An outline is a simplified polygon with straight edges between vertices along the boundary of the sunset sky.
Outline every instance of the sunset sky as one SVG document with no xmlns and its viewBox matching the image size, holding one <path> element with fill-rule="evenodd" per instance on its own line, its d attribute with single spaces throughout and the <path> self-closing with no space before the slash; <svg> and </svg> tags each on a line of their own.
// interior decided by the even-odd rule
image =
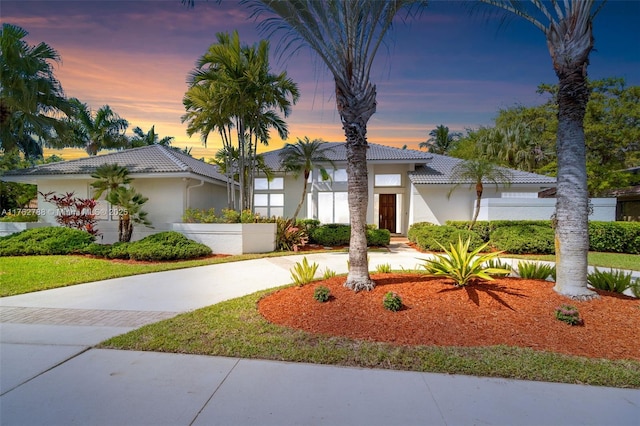
<svg viewBox="0 0 640 426">
<path fill-rule="evenodd" d="M 215 40 L 215 33 L 238 30 L 242 43 L 253 44 L 261 38 L 247 8 L 235 1 L 197 2 L 195 10 L 182 6 L 179 0 L 117 1 L 59 1 L 1 0 L 0 11 L 1 22 L 18 25 L 29 31 L 28 42 L 34 44 L 44 41 L 59 52 L 63 62 L 54 70 L 68 97 L 77 97 L 95 110 L 106 104 L 130 123 L 129 132 L 136 125 L 147 131 L 153 124 L 160 136 L 174 136 L 178 147 L 191 146 L 195 157 L 211 157 L 220 146 L 216 136 L 211 134 L 206 151 L 197 135 L 189 139 L 179 118 L 184 114 L 182 99 L 187 87 L 186 79 L 195 62 Z M 539 83 L 557 83 L 543 33 L 526 21 L 514 18 L 501 25 L 501 17 L 480 12 L 471 13 L 457 1 L 432 1 L 420 16 L 405 23 L 398 21 L 378 56 L 372 79 L 377 86 L 377 111 L 368 124 L 368 142 L 413 148 L 426 139 L 430 130 L 443 123 L 455 131 L 491 124 L 498 110 L 515 104 L 536 105 L 545 100 L 535 92 Z M 333 80 L 325 68 L 307 48 L 294 55 L 278 56 L 274 39 L 271 51 L 273 73 L 285 70 L 299 86 L 301 97 L 288 119 L 291 143 L 304 136 L 342 142 L 344 138 L 335 105 Z M 629 85 L 640 85 L 640 0 L 609 0 L 594 22 L 595 46 L 588 71 L 590 78 L 624 77 Z M 268 149 L 279 148 L 283 142 L 274 137 Z M 63 156 L 68 159 L 80 155 L 65 149 Z"/>
</svg>

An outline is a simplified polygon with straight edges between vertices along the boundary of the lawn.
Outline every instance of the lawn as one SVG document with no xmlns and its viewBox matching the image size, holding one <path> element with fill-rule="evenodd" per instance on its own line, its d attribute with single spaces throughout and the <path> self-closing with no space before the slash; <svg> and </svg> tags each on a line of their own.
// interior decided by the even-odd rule
<svg viewBox="0 0 640 426">
<path fill-rule="evenodd" d="M 349 338 L 308 332 L 268 322 L 257 310 L 257 303 L 275 290 L 271 289 L 221 303 L 177 316 L 171 319 L 152 324 L 104 342 L 99 347 L 118 349 L 197 354 L 246 358 L 252 358 L 349 366 L 511 378 L 516 379 L 622 387 L 640 388 L 640 362 L 629 360 L 609 360 L 567 355 L 508 345 L 478 346 L 399 345 L 372 341 L 368 339 Z M 567 333 L 571 333 L 571 326 L 559 322 L 558 326 L 566 327 Z"/>
</svg>

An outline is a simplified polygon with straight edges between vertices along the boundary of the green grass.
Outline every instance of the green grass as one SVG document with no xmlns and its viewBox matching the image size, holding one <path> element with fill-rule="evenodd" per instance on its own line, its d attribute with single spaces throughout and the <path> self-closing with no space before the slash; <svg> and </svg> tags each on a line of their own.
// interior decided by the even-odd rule
<svg viewBox="0 0 640 426">
<path fill-rule="evenodd" d="M 216 264 L 265 257 L 281 256 L 289 253 L 272 253 L 267 255 L 241 255 L 217 258 L 209 258 L 184 261 L 143 264 L 137 264 L 117 263 L 109 260 L 70 255 L 0 257 L 0 297 L 15 295 L 89 282 L 148 273 Z"/>
<path fill-rule="evenodd" d="M 264 359 L 350 366 L 458 374 L 619 387 L 640 388 L 640 361 L 616 361 L 563 355 L 524 348 L 503 346 L 475 347 L 402 346 L 338 337 L 316 335 L 269 323 L 259 313 L 256 306 L 260 298 L 274 290 L 267 290 L 180 315 L 174 318 L 150 325 L 103 342 L 100 347 L 107 348 L 212 355 L 220 356 Z"/>
<path fill-rule="evenodd" d="M 640 271 L 640 255 L 615 253 L 595 252 L 589 252 L 588 257 L 588 264 L 592 266 Z M 502 257 L 532 260 L 541 260 L 555 262 L 555 255 L 519 255 L 503 254 Z"/>
</svg>

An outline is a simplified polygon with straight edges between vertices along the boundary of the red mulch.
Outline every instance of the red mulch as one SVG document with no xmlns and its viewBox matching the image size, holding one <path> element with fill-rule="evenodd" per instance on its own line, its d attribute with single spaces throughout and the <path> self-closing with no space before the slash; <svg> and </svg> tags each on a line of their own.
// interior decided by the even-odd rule
<svg viewBox="0 0 640 426">
<path fill-rule="evenodd" d="M 570 300 L 555 293 L 552 282 L 514 278 L 500 278 L 490 282 L 475 283 L 463 288 L 454 287 L 451 280 L 426 277 L 414 274 L 376 274 L 371 277 L 378 283 L 374 290 L 356 293 L 344 287 L 344 277 L 336 277 L 304 286 L 286 288 L 265 297 L 259 303 L 259 311 L 270 322 L 315 333 L 407 345 L 474 346 L 508 345 L 596 358 L 640 360 L 640 300 L 615 293 L 599 291 L 600 299 L 582 302 Z M 554 318 L 555 308 L 563 304 L 569 304 L 577 307 L 584 324 L 579 326 L 571 326 Z M 383 308 L 382 302 L 384 294 L 391 291 L 401 296 L 404 308 L 397 312 L 391 312 Z M 314 289 L 321 285 L 329 287 L 332 297 L 327 303 L 321 303 L 312 298 Z"/>
</svg>

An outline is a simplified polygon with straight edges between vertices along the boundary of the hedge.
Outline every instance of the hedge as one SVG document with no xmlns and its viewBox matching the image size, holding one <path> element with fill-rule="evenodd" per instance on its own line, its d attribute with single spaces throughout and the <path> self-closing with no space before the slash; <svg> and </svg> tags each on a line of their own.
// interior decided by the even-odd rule
<svg viewBox="0 0 640 426">
<path fill-rule="evenodd" d="M 484 242 L 477 233 L 468 230 L 455 228 L 455 227 L 445 225 L 443 226 L 426 226 L 414 230 L 415 242 L 420 249 L 428 251 L 442 251 L 442 246 L 448 249 L 451 244 L 456 244 L 459 239 L 465 241 L 470 238 L 469 250 L 472 250 L 481 246 Z"/>
<path fill-rule="evenodd" d="M 503 251 L 514 254 L 552 254 L 555 252 L 554 239 L 554 231 L 550 227 L 533 224 L 521 224 L 513 226 L 505 226 L 497 228 L 491 233 L 490 244 L 494 249 Z"/>
<path fill-rule="evenodd" d="M 316 244 L 329 247 L 348 245 L 350 241 L 350 226 L 342 224 L 327 224 L 318 226 L 312 228 L 309 233 L 310 243 Z M 390 242 L 390 232 L 385 229 L 375 229 L 368 227 L 366 232 L 367 234 L 367 242 L 368 246 L 377 246 L 388 245 Z"/>
<path fill-rule="evenodd" d="M 53 226 L 25 230 L 17 233 L 6 236 L 0 238 L 0 256 L 44 255 L 64 255 L 72 253 L 80 252 L 92 243 L 95 238 L 90 234 L 85 231 L 65 227 Z"/>
</svg>

